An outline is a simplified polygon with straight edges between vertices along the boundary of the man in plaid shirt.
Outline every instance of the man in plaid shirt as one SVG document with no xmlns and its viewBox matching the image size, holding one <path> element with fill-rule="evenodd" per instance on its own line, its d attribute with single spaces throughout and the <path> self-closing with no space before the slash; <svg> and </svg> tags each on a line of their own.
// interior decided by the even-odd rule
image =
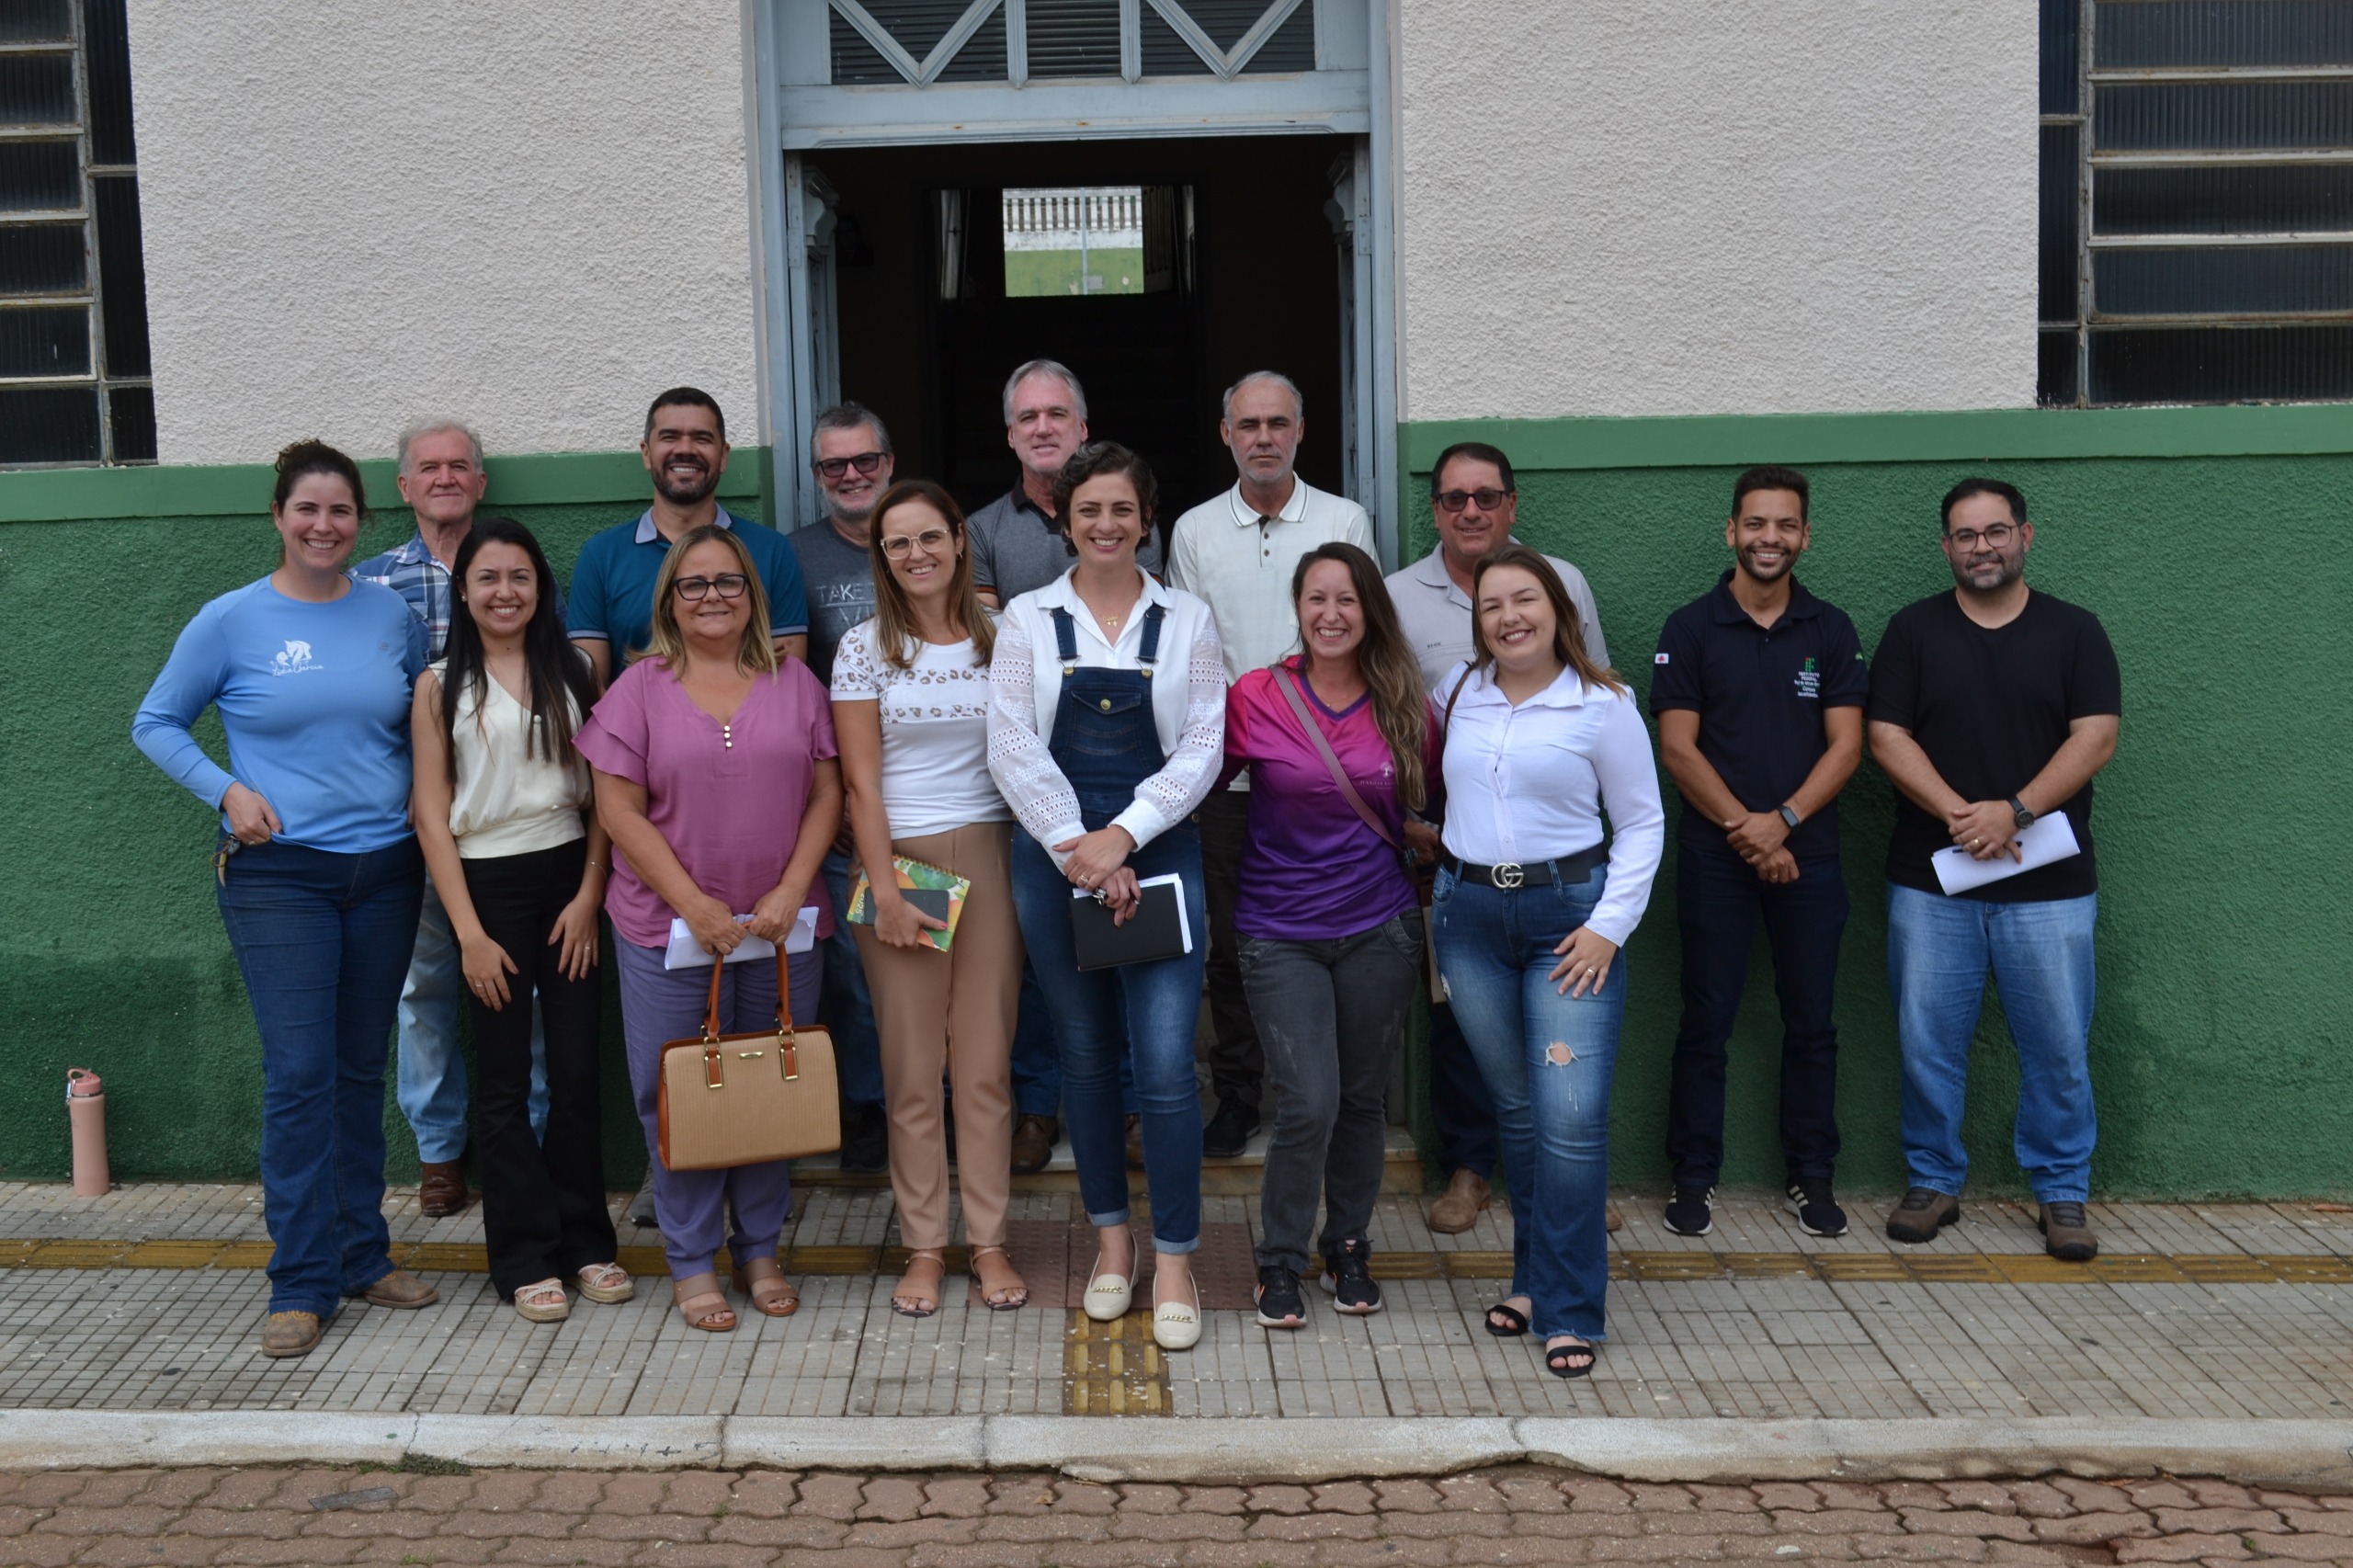
<svg viewBox="0 0 2353 1568">
<path fill-rule="evenodd" d="M 429 1217 L 456 1214 L 469 1204 L 462 1164 L 467 1145 L 469 1084 L 457 1037 L 461 976 L 460 952 L 443 908 L 428 881 L 415 952 L 399 1006 L 398 1103 L 416 1139 L 423 1168 L 419 1209 Z M 439 419 L 413 426 L 401 436 L 397 488 L 415 512 L 416 530 L 408 542 L 352 567 L 353 578 L 387 586 L 402 596 L 427 630 L 431 661 L 445 655 L 454 599 L 451 570 L 456 553 L 470 531 L 487 483 L 479 439 L 466 426 Z M 543 1047 L 534 997 L 532 1086 L 529 1109 L 535 1131 L 543 1130 L 547 1112 Z"/>
</svg>

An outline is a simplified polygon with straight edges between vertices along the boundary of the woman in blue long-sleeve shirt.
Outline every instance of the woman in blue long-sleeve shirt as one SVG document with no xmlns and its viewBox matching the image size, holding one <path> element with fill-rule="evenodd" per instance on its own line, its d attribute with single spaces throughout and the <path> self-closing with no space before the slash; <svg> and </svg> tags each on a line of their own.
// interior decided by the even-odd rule
<svg viewBox="0 0 2353 1568">
<path fill-rule="evenodd" d="M 260 1155 L 273 1291 L 260 1346 L 267 1357 L 300 1356 L 313 1347 L 346 1296 L 400 1309 L 431 1304 L 436 1290 L 392 1266 L 381 1205 L 385 1148 L 381 1124 L 386 1044 L 415 934 L 425 871 L 406 814 L 411 781 L 408 711 L 413 680 L 425 663 L 425 629 L 396 593 L 345 575 L 365 509 L 360 473 L 347 455 L 307 440 L 280 452 L 271 511 L 283 552 L 272 574 L 209 602 L 186 627 L 133 722 L 135 744 L 169 775 L 221 813 L 218 903 L 250 997 L 261 1042 L 264 1090 Z M 229 744 L 226 770 L 194 741 L 189 728 L 208 705 L 219 710 Z"/>
</svg>

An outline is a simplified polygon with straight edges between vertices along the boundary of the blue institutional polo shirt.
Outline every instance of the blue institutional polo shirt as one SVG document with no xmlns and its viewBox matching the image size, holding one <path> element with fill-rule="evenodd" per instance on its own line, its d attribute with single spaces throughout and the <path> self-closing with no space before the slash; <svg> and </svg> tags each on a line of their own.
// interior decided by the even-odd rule
<svg viewBox="0 0 2353 1568">
<path fill-rule="evenodd" d="M 566 626 L 573 638 L 603 638 L 615 648 L 614 672 L 643 652 L 650 639 L 653 588 L 670 543 L 658 532 L 650 507 L 639 519 L 599 531 L 585 543 L 574 568 L 566 610 Z M 805 634 L 810 627 L 804 591 L 795 552 L 782 535 L 758 523 L 733 517 L 720 507 L 714 519 L 718 526 L 734 532 L 748 549 L 768 599 L 772 636 Z"/>
<path fill-rule="evenodd" d="M 1850 618 L 1792 581 L 1790 604 L 1771 628 L 1760 627 L 1733 598 L 1728 570 L 1714 590 L 1673 613 L 1662 631 L 1651 684 L 1651 711 L 1692 710 L 1700 714 L 1698 747 L 1734 796 L 1751 812 L 1774 811 L 1795 792 L 1828 748 L 1822 713 L 1832 707 L 1863 707 L 1870 695 L 1869 673 Z M 1790 833 L 1786 845 L 1800 860 L 1837 855 L 1838 839 L 1835 800 Z M 1721 848 L 1724 831 L 1685 801 L 1678 831 L 1682 843 Z"/>
</svg>

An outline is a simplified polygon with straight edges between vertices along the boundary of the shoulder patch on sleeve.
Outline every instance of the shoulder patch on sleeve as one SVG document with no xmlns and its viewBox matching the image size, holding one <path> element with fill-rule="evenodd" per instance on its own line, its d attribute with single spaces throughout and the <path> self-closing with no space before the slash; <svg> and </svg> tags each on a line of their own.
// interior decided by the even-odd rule
<svg viewBox="0 0 2353 1568">
<path fill-rule="evenodd" d="M 1663 651 L 1654 654 L 1654 664 L 1660 665 L 1668 665 L 1671 661 L 1669 653 Z"/>
</svg>

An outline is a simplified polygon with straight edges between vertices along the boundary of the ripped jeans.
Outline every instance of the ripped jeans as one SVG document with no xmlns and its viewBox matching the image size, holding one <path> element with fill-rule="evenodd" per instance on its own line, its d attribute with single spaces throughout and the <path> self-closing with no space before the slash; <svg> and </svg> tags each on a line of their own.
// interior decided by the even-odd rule
<svg viewBox="0 0 2353 1568">
<path fill-rule="evenodd" d="M 1612 962 L 1603 994 L 1571 999 L 1546 977 L 1559 960 L 1552 949 L 1588 917 L 1606 886 L 1606 868 L 1597 867 L 1586 881 L 1564 887 L 1534 881 L 1510 892 L 1463 881 L 1441 869 L 1434 888 L 1433 937 L 1456 1017 L 1493 1097 L 1514 1220 L 1514 1293 L 1531 1299 L 1531 1327 L 1539 1336 L 1572 1335 L 1598 1344 L 1604 1337 L 1608 1258 L 1605 1219 L 1611 1084 L 1628 988 L 1624 954 Z"/>
</svg>

